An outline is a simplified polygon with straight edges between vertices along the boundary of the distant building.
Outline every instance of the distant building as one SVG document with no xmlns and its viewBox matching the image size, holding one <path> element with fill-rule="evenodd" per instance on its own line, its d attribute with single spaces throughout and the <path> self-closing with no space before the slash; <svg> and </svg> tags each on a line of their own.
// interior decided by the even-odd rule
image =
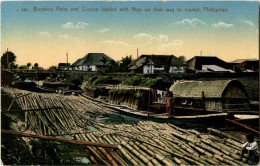
<svg viewBox="0 0 260 166">
<path fill-rule="evenodd" d="M 184 65 L 182 61 L 173 55 L 141 55 L 141 56 L 134 60 L 130 65 L 130 69 L 132 73 L 155 74 L 158 73 L 180 73 L 184 72 Z"/>
<path fill-rule="evenodd" d="M 227 80 L 205 81 L 191 81 L 186 80 L 182 81 L 178 81 L 173 84 L 170 88 L 174 95 L 175 99 L 175 104 L 176 108 L 189 109 L 199 109 L 207 111 L 221 112 L 238 111 L 243 111 L 250 110 L 249 98 L 245 88 L 241 82 L 237 80 Z"/>
<path fill-rule="evenodd" d="M 58 70 L 65 70 L 69 68 L 70 67 L 70 63 L 59 63 L 58 66 Z"/>
<path fill-rule="evenodd" d="M 194 56 L 194 57 L 187 61 L 188 69 L 198 72 L 205 70 L 207 67 L 207 70 L 213 72 L 218 71 L 220 72 L 221 70 L 225 72 L 227 72 L 228 69 L 232 69 L 232 65 L 231 65 L 220 59 L 214 56 Z M 204 65 L 204 69 L 203 67 Z"/>
<path fill-rule="evenodd" d="M 87 55 L 82 58 L 79 59 L 71 65 L 72 69 L 74 70 L 91 71 L 98 71 L 99 68 L 105 66 L 109 64 L 113 59 L 106 55 L 107 54 L 101 53 L 88 53 Z"/>
<path fill-rule="evenodd" d="M 229 63 L 233 66 L 233 70 L 240 71 L 251 72 L 255 71 L 259 71 L 259 60 L 255 59 L 238 59 Z"/>
</svg>

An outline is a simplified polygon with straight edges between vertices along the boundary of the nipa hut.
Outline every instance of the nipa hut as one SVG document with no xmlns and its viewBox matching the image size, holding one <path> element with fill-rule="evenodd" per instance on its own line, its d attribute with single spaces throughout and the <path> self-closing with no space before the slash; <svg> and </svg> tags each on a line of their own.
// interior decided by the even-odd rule
<svg viewBox="0 0 260 166">
<path fill-rule="evenodd" d="M 189 81 L 177 81 L 170 87 L 170 91 L 172 91 L 175 97 L 175 103 L 176 107 L 195 109 L 202 109 L 206 111 L 226 112 L 233 111 L 246 111 L 250 110 L 248 95 L 243 85 L 240 81 L 236 80 L 227 80 L 205 81 Z"/>
</svg>

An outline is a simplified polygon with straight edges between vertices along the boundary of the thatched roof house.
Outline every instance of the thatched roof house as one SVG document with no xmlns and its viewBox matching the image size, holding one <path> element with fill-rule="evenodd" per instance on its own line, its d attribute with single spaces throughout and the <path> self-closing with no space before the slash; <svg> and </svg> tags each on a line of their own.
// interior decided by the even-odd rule
<svg viewBox="0 0 260 166">
<path fill-rule="evenodd" d="M 106 55 L 107 54 L 101 53 L 88 53 L 87 55 L 82 58 L 78 59 L 77 61 L 72 64 L 73 69 L 77 70 L 90 71 L 97 71 L 99 67 L 105 66 L 109 64 L 109 62 L 113 60 L 113 59 Z"/>
<path fill-rule="evenodd" d="M 184 72 L 183 68 L 184 64 L 182 61 L 173 55 L 141 55 L 141 56 L 134 60 L 130 65 L 130 69 L 132 73 L 155 74 L 153 73 L 165 73 Z"/>
<path fill-rule="evenodd" d="M 219 57 L 211 56 L 195 56 L 186 62 L 188 66 L 188 69 L 196 71 L 202 71 L 203 64 L 204 65 L 213 65 L 218 66 L 225 69 L 232 69 L 232 66 L 224 61 L 218 58 Z"/>
<path fill-rule="evenodd" d="M 170 88 L 176 98 L 176 104 L 184 106 L 202 108 L 208 111 L 214 111 L 223 112 L 232 111 L 236 111 L 243 110 L 241 111 L 249 110 L 249 102 L 248 95 L 243 85 L 240 81 L 236 80 L 217 80 L 215 81 L 178 81 L 173 84 Z"/>
</svg>

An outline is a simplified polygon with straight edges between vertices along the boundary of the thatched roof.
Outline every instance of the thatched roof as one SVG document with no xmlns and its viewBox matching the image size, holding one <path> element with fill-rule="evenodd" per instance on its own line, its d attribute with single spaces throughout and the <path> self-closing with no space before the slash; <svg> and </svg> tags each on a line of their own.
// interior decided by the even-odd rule
<svg viewBox="0 0 260 166">
<path fill-rule="evenodd" d="M 87 55 L 80 59 L 78 59 L 74 64 L 73 62 L 73 66 L 91 65 L 104 65 L 104 63 L 102 61 L 103 58 L 106 58 L 107 62 L 106 61 L 105 65 L 110 63 L 108 62 L 112 60 L 114 60 L 105 54 L 103 53 L 88 53 Z"/>
<path fill-rule="evenodd" d="M 131 68 L 129 69 L 135 69 L 147 64 L 152 64 L 156 67 L 162 67 L 179 66 L 183 66 L 183 62 L 173 55 L 142 55 L 136 59 L 130 64 Z"/>
<path fill-rule="evenodd" d="M 80 58 L 75 62 L 70 66 L 74 67 L 83 59 L 81 58 Z"/>
<path fill-rule="evenodd" d="M 223 93 L 229 84 L 234 83 L 239 84 L 243 86 L 241 82 L 237 80 L 217 80 L 215 81 L 178 81 L 173 84 L 170 88 L 170 89 L 176 97 L 193 98 L 201 98 L 202 96 L 202 91 L 204 91 L 204 94 L 206 98 L 221 98 Z"/>
<path fill-rule="evenodd" d="M 137 59 L 136 59 L 130 64 L 133 66 L 128 69 L 136 69 L 144 65 L 149 64 L 154 64 L 151 60 L 146 57 L 141 57 Z"/>
</svg>

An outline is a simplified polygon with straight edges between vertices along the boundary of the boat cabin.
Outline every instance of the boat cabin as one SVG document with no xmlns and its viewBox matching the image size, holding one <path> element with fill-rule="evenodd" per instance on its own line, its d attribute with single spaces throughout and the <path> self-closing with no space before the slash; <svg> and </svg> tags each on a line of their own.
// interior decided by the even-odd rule
<svg viewBox="0 0 260 166">
<path fill-rule="evenodd" d="M 236 80 L 226 80 L 204 81 L 191 81 L 185 80 L 183 81 L 178 81 L 173 84 L 170 88 L 174 95 L 176 108 L 189 109 L 208 111 L 215 112 L 233 112 L 246 111 L 250 111 L 250 107 L 248 94 L 245 89 L 243 85 L 240 81 Z"/>
</svg>

